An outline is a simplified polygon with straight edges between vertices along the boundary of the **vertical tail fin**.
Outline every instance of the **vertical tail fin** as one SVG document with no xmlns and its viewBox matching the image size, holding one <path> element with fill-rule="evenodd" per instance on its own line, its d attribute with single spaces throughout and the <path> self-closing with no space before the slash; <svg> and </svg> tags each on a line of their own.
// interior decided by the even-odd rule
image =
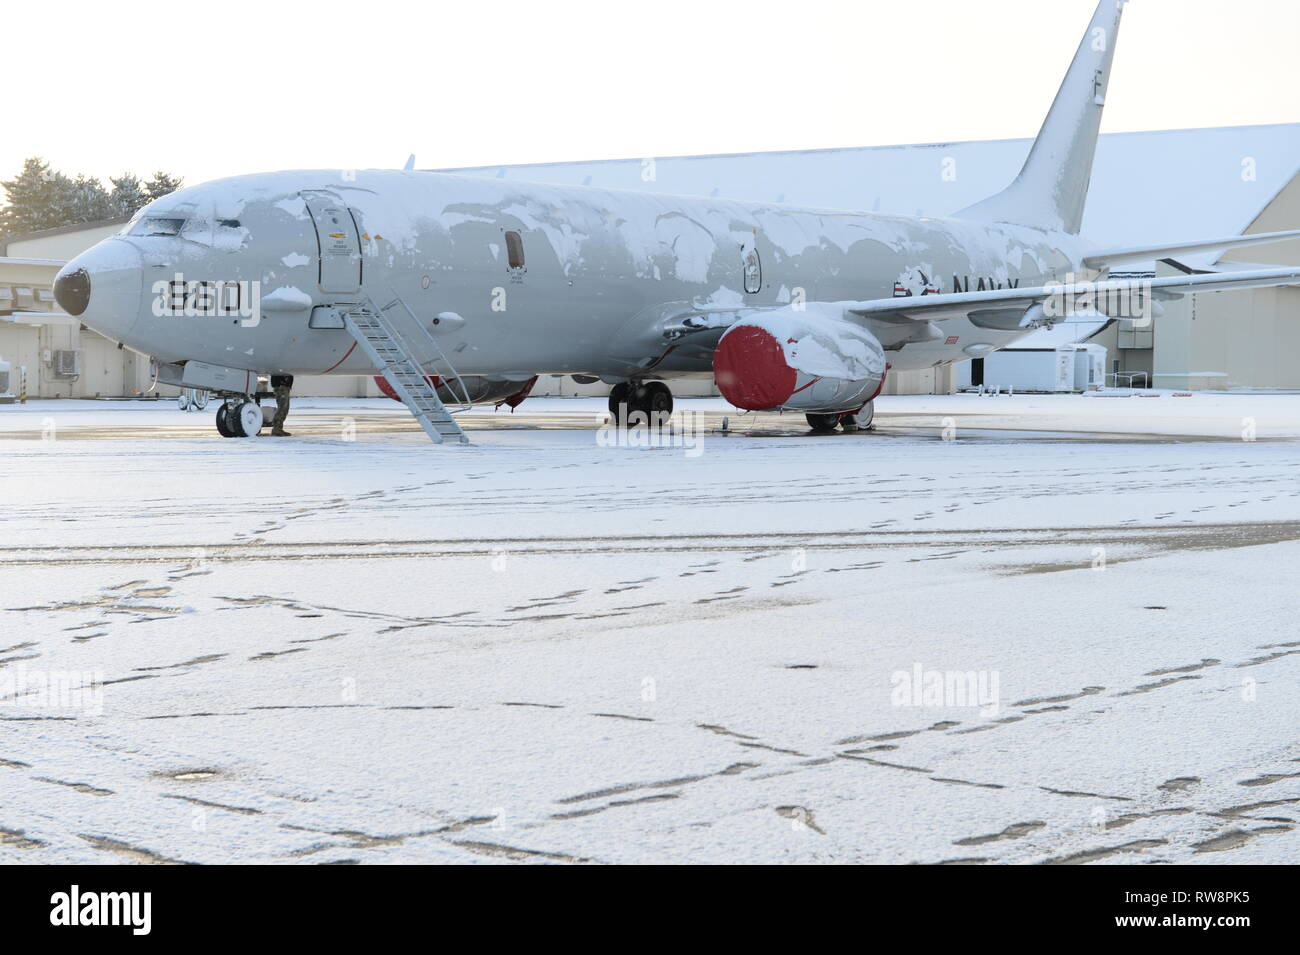
<svg viewBox="0 0 1300 955">
<path fill-rule="evenodd" d="M 1080 229 L 1118 30 L 1125 0 L 1101 0 L 1098 7 L 1022 169 L 1015 181 L 1005 190 L 955 214 L 959 217 L 1013 223 L 1077 234 Z"/>
</svg>

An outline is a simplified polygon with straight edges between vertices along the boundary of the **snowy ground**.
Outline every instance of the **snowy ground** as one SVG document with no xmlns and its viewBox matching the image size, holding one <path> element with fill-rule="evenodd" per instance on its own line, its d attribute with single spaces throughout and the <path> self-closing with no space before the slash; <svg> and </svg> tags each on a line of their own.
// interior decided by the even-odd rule
<svg viewBox="0 0 1300 955">
<path fill-rule="evenodd" d="M 706 433 L 696 457 L 679 448 L 608 447 L 597 439 L 601 401 L 530 400 L 515 414 L 475 414 L 470 448 L 433 448 L 393 402 L 322 400 L 295 404 L 291 439 L 219 440 L 207 413 L 184 415 L 171 404 L 45 401 L 0 410 L 0 862 L 946 862 L 1300 862 L 1300 589 L 1300 395 L 883 398 L 875 434 L 812 438 L 790 417 L 742 418 L 717 401 L 678 402 L 742 433 Z M 42 682 L 85 673 L 103 681 L 84 694 L 41 694 Z M 930 692 L 946 673 L 973 674 L 981 698 Z"/>
</svg>

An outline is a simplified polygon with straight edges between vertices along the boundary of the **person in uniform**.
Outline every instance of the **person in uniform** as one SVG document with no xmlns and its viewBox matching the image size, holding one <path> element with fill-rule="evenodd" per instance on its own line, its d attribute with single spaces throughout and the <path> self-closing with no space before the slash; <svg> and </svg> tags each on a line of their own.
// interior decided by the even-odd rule
<svg viewBox="0 0 1300 955">
<path fill-rule="evenodd" d="M 290 375 L 272 375 L 271 383 L 276 403 L 276 408 L 272 422 L 272 428 L 271 435 L 276 436 L 292 436 L 283 427 L 289 411 L 291 390 L 294 378 Z"/>
</svg>

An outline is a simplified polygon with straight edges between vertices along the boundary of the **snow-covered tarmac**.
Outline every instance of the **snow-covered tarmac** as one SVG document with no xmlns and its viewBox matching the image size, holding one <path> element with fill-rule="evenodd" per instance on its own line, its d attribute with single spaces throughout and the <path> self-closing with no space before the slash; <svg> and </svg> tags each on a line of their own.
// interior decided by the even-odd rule
<svg viewBox="0 0 1300 955">
<path fill-rule="evenodd" d="M 208 413 L 183 415 L 172 403 L 44 402 L 0 407 L 0 862 L 1242 862 L 1300 862 L 1300 395 L 881 398 L 875 434 L 810 437 L 789 417 L 740 418 L 716 401 L 678 402 L 742 433 L 705 433 L 697 457 L 680 448 L 611 447 L 597 439 L 601 401 L 531 399 L 515 413 L 475 413 L 469 448 L 433 448 L 394 402 L 336 400 L 296 402 L 289 439 L 219 440 Z M 89 673 L 87 693 L 68 682 Z"/>
</svg>

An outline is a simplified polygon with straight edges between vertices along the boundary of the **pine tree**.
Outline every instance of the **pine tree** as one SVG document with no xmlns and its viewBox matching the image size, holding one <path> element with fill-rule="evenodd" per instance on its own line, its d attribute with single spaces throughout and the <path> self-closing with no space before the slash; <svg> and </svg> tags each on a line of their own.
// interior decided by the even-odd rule
<svg viewBox="0 0 1300 955">
<path fill-rule="evenodd" d="M 138 176 L 126 172 L 121 177 L 109 177 L 112 187 L 110 198 L 114 208 L 114 215 L 128 217 L 152 200 Z"/>
<path fill-rule="evenodd" d="M 74 178 L 52 170 L 46 162 L 38 157 L 26 159 L 20 173 L 11 180 L 0 181 L 5 194 L 5 203 L 0 206 L 0 235 L 14 235 L 85 222 L 128 216 L 152 200 L 175 191 L 182 185 L 182 179 L 160 171 L 145 183 L 129 172 L 111 180 L 111 190 L 106 189 L 99 180 L 81 174 Z"/>
<path fill-rule="evenodd" d="M 183 184 L 183 180 L 158 170 L 151 179 L 144 184 L 144 188 L 150 199 L 155 199 L 178 190 Z"/>
<path fill-rule="evenodd" d="M 114 217 L 116 211 L 107 192 L 98 180 L 84 175 L 80 175 L 69 181 L 60 207 L 63 211 L 59 216 L 63 224 L 97 221 Z"/>
<path fill-rule="evenodd" d="M 71 184 L 67 177 L 55 172 L 41 158 L 33 157 L 24 161 L 22 171 L 11 180 L 0 181 L 6 195 L 6 204 L 0 208 L 0 234 L 17 234 L 55 227 L 64 223 L 61 217 L 67 213 L 65 200 Z"/>
</svg>

